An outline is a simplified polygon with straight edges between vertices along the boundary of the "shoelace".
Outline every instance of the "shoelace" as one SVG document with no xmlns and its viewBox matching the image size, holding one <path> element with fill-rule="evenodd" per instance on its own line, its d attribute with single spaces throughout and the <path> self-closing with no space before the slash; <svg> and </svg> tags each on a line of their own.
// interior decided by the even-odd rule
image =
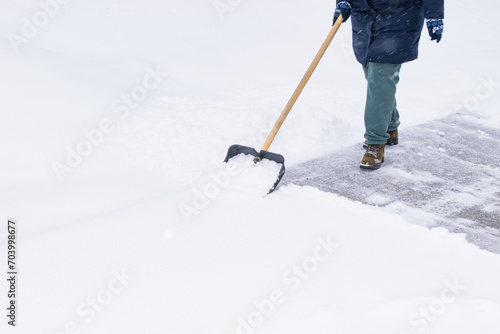
<svg viewBox="0 0 500 334">
<path fill-rule="evenodd" d="M 367 149 L 366 154 L 370 154 L 374 156 L 375 157 L 377 156 L 379 151 L 380 145 L 369 144 Z"/>
</svg>

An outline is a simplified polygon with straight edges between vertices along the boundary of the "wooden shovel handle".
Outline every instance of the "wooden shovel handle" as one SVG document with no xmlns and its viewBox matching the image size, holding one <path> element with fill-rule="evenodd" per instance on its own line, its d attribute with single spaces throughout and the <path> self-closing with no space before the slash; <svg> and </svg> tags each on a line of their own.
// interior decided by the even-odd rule
<svg viewBox="0 0 500 334">
<path fill-rule="evenodd" d="M 281 126 L 300 95 L 303 89 L 309 80 L 320 61 L 338 30 L 343 21 L 342 15 L 339 16 L 328 35 L 313 61 L 305 74 L 299 84 L 274 126 L 261 149 L 262 150 L 267 151 L 274 139 Z"/>
</svg>

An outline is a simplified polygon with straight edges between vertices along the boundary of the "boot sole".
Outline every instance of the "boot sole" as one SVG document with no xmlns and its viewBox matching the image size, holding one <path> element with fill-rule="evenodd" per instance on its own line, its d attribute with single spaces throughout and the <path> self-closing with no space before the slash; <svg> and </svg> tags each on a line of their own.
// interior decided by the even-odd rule
<svg viewBox="0 0 500 334">
<path fill-rule="evenodd" d="M 386 143 L 386 146 L 393 146 L 398 145 L 398 138 L 390 140 L 389 139 Z M 365 148 L 369 147 L 367 145 L 363 143 L 363 148 L 367 149 Z"/>
<path fill-rule="evenodd" d="M 386 145 L 391 146 L 398 145 L 398 142 L 399 144 L 398 138 L 394 138 L 396 139 L 388 140 L 386 144 Z"/>
<path fill-rule="evenodd" d="M 385 157 L 383 157 L 381 163 L 377 165 L 364 165 L 360 164 L 360 168 L 362 169 L 369 170 L 375 170 L 379 169 L 382 165 L 383 162 L 384 164 Z"/>
</svg>

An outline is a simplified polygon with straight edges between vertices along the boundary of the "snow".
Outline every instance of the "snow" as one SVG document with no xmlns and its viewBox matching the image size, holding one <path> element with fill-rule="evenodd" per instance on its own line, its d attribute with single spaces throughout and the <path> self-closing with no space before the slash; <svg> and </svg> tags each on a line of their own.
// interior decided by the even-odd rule
<svg viewBox="0 0 500 334">
<path fill-rule="evenodd" d="M 3 333 L 230 333 L 468 333 L 497 334 L 500 327 L 500 256 L 468 242 L 465 234 L 453 233 L 442 227 L 433 227 L 435 213 L 395 203 L 383 192 L 368 194 L 368 204 L 292 182 L 265 196 L 281 166 L 268 161 L 255 165 L 249 156 L 239 156 L 227 164 L 221 163 L 230 144 L 239 144 L 259 148 L 330 28 L 334 2 L 269 1 L 149 0 L 60 1 L 52 14 L 14 53 L 9 37 L 12 32 L 22 36 L 24 22 L 43 15 L 42 5 L 56 1 L 22 1 L 0 4 L 0 63 L 2 99 L 0 193 L 1 213 L 0 256 L 6 256 L 6 219 L 15 219 L 19 227 L 18 327 L 7 326 L 6 308 L 0 324 Z M 497 2 L 448 1 L 443 40 L 436 46 L 423 33 L 420 60 L 403 66 L 397 97 L 405 130 L 458 115 L 481 129 L 473 132 L 484 141 L 500 128 L 498 50 Z M 344 25 L 269 150 L 284 155 L 288 170 L 326 155 L 338 155 L 363 140 L 364 79 L 359 65 L 352 59 L 350 24 Z M 473 198 L 461 184 L 459 195 L 450 193 L 446 202 L 457 206 L 486 203 L 491 213 L 499 210 L 498 191 L 484 183 Z M 387 165 L 384 174 L 394 170 L 394 181 L 409 182 L 415 187 L 438 183 L 444 177 L 424 171 L 414 174 Z M 434 140 L 449 143 L 455 135 L 445 128 L 436 130 Z M 438 154 L 452 154 L 456 151 L 440 145 L 430 148 Z M 220 14 L 213 5 L 229 2 L 232 10 Z M 7 280 L 1 280 L 0 291 L 6 304 Z M 244 166 L 243 172 L 230 174 L 234 167 Z M 498 167 L 487 170 L 494 179 Z M 498 224 L 489 227 L 498 233 Z"/>
<path fill-rule="evenodd" d="M 222 196 L 231 201 L 236 200 L 246 201 L 253 198 L 261 198 L 268 194 L 271 186 L 275 183 L 279 175 L 282 165 L 268 159 L 264 159 L 259 163 L 254 163 L 254 157 L 249 155 L 241 154 L 228 161 L 227 166 L 224 166 L 223 171 L 225 170 L 229 176 L 226 182 L 219 185 L 224 188 Z M 227 171 L 233 171 L 233 175 Z"/>
</svg>

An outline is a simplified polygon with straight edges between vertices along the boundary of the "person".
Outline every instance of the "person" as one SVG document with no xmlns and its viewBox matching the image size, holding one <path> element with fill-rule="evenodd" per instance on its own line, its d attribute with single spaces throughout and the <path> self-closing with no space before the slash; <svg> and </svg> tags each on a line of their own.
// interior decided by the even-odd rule
<svg viewBox="0 0 500 334">
<path fill-rule="evenodd" d="M 399 80 L 399 72 L 403 63 L 418 59 L 418 46 L 425 18 L 430 38 L 438 43 L 442 39 L 444 12 L 444 0 L 338 0 L 334 15 L 334 24 L 340 13 L 345 23 L 351 16 L 353 41 L 353 47 L 356 58 L 362 65 L 367 83 L 367 93 L 364 118 L 365 126 L 365 145 L 366 151 L 360 163 L 360 168 L 372 170 L 378 169 L 384 161 L 385 145 L 398 145 L 398 127 L 400 123 L 396 100 L 396 86 Z"/>
</svg>

